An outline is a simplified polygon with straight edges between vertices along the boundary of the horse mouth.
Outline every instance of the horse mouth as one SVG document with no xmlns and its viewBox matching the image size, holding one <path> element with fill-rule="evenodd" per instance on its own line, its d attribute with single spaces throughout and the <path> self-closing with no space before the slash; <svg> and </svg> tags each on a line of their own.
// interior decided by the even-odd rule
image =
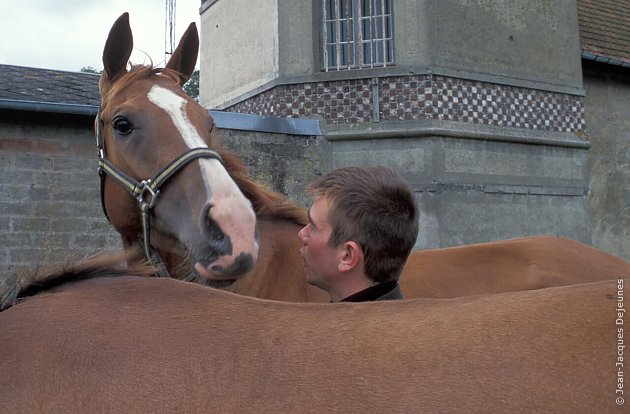
<svg viewBox="0 0 630 414">
<path fill-rule="evenodd" d="M 218 280 L 211 280 L 203 278 L 202 284 L 209 287 L 217 289 L 226 289 L 236 282 L 236 279 Z"/>
<path fill-rule="evenodd" d="M 213 278 L 209 278 L 201 274 L 193 267 L 193 268 L 189 276 L 184 279 L 186 281 L 198 284 L 217 289 L 226 289 L 236 282 L 237 278 L 223 278 L 219 279 Z"/>
</svg>

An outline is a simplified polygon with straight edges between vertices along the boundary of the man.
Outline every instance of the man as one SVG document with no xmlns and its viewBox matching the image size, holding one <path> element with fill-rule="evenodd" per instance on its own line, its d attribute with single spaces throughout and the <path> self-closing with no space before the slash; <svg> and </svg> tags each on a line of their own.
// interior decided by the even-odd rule
<svg viewBox="0 0 630 414">
<path fill-rule="evenodd" d="M 344 301 L 365 301 L 403 299 L 397 280 L 415 243 L 418 231 L 418 211 L 411 188 L 397 173 L 386 167 L 349 167 L 334 170 L 312 183 L 308 190 L 314 201 L 309 211 L 309 222 L 297 235 L 303 244 L 301 252 L 307 271 L 308 282 L 328 292 L 333 302 Z"/>
</svg>

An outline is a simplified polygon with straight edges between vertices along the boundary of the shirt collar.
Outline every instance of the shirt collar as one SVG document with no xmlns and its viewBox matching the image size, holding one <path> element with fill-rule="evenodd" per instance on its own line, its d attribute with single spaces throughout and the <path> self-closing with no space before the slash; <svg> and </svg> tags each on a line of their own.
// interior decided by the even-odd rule
<svg viewBox="0 0 630 414">
<path fill-rule="evenodd" d="M 395 289 L 398 285 L 398 281 L 392 280 L 394 281 L 390 281 L 379 283 L 363 290 L 353 294 L 341 300 L 340 302 L 354 302 L 373 301 L 378 299 Z"/>
</svg>

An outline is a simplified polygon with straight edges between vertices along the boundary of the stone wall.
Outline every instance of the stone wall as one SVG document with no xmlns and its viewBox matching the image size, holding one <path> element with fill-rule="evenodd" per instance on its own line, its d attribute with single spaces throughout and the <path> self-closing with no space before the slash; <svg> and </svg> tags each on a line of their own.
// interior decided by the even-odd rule
<svg viewBox="0 0 630 414">
<path fill-rule="evenodd" d="M 222 143 L 228 148 L 235 152 L 248 167 L 251 177 L 258 182 L 266 184 L 271 190 L 287 195 L 293 202 L 305 207 L 311 204 L 305 192 L 306 185 L 320 177 L 331 169 L 331 148 L 330 143 L 320 136 L 303 136 L 228 129 L 223 129 L 220 133 Z"/>
<path fill-rule="evenodd" d="M 0 264 L 5 276 L 15 275 L 70 258 L 80 259 L 101 249 L 118 249 L 121 243 L 102 213 L 99 196 L 99 179 L 96 172 L 97 162 L 91 121 L 59 114 L 52 116 L 31 113 L 27 115 L 9 111 L 1 113 L 0 132 Z"/>
</svg>

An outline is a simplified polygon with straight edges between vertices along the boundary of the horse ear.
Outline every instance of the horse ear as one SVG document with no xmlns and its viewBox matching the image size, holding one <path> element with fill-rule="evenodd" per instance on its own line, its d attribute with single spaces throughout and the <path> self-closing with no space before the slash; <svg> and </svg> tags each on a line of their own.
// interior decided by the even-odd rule
<svg viewBox="0 0 630 414">
<path fill-rule="evenodd" d="M 121 74 L 126 72 L 126 67 L 133 48 L 133 39 L 129 21 L 129 15 L 126 11 L 118 18 L 111 28 L 103 53 L 104 74 L 106 74 L 109 81 L 113 82 L 115 78 Z"/>
<path fill-rule="evenodd" d="M 176 49 L 166 65 L 166 68 L 178 72 L 180 79 L 179 83 L 182 85 L 190 78 L 195 68 L 199 47 L 199 37 L 195 22 L 191 23 L 181 39 Z"/>
</svg>

